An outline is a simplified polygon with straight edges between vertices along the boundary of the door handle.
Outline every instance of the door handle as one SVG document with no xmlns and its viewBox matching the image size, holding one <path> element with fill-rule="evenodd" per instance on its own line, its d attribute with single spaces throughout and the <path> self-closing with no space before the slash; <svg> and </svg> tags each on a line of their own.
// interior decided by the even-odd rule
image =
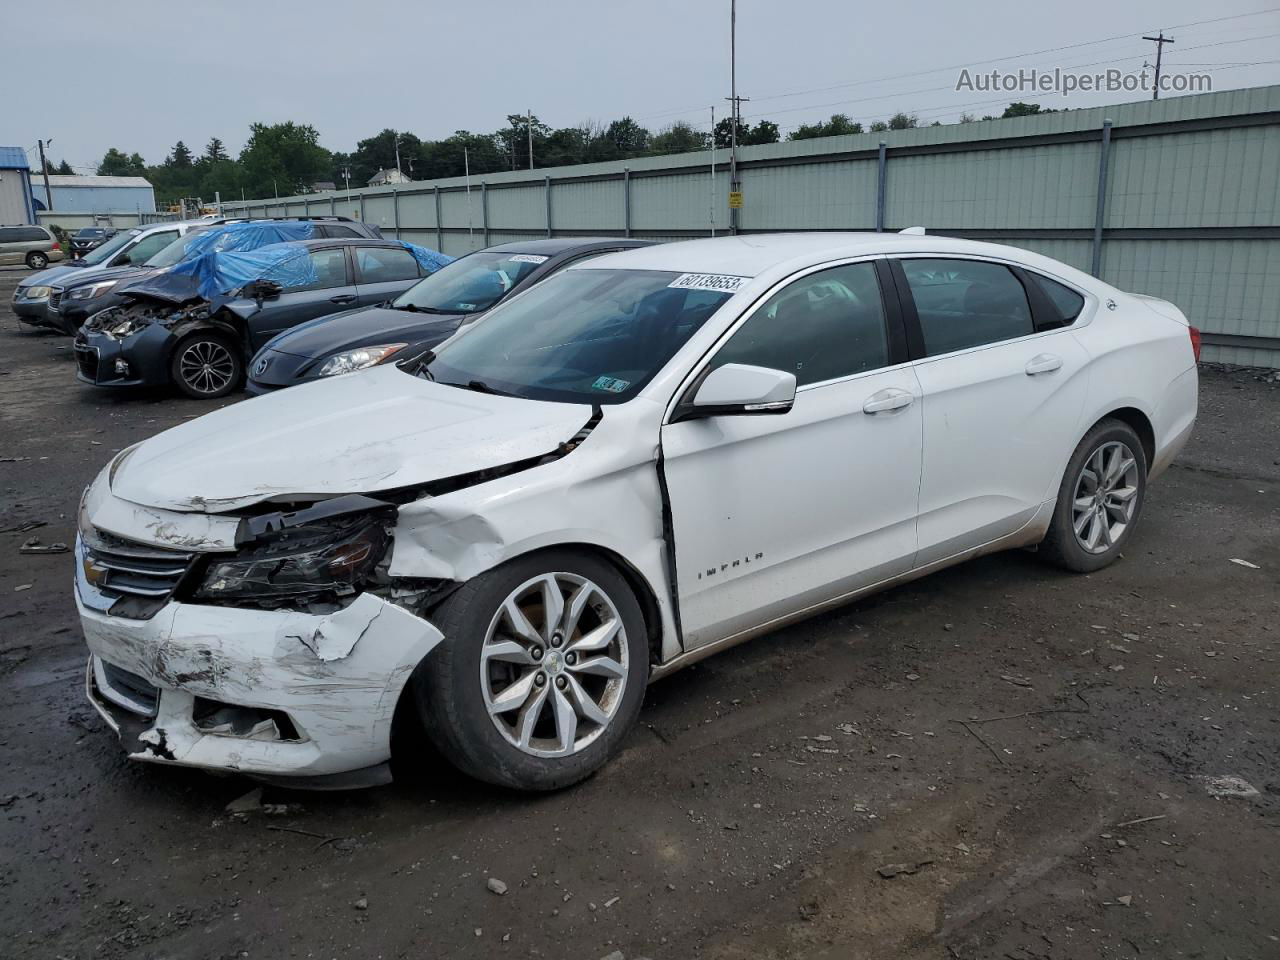
<svg viewBox="0 0 1280 960">
<path fill-rule="evenodd" d="M 902 409 L 911 405 L 914 401 L 913 395 L 909 392 L 893 388 L 887 388 L 871 395 L 864 403 L 862 409 L 866 414 L 874 414 Z"/>
<path fill-rule="evenodd" d="M 341 304 L 353 303 L 356 299 L 355 295 L 336 295 L 330 298 L 330 303 Z"/>
<path fill-rule="evenodd" d="M 1041 354 L 1032 358 L 1025 367 L 1025 371 L 1028 376 L 1033 376 L 1058 370 L 1062 367 L 1062 358 L 1049 354 Z"/>
</svg>

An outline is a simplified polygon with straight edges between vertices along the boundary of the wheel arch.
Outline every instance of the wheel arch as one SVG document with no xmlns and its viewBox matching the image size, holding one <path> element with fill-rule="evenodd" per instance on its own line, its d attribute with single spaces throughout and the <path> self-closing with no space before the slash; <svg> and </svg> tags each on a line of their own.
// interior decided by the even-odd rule
<svg viewBox="0 0 1280 960">
<path fill-rule="evenodd" d="M 1081 438 L 1105 419 L 1117 419 L 1131 427 L 1140 439 L 1149 469 L 1155 458 L 1155 434 L 1154 425 L 1146 413 L 1133 406 L 1127 406 L 1114 409 L 1097 418 L 1084 433 Z"/>
</svg>

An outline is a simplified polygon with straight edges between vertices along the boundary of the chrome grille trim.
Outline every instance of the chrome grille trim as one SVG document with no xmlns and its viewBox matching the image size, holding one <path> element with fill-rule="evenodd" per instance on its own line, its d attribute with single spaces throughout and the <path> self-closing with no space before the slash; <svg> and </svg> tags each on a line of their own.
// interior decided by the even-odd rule
<svg viewBox="0 0 1280 960">
<path fill-rule="evenodd" d="M 195 553 L 160 548 L 120 538 L 93 528 L 83 540 L 84 552 L 83 563 L 87 579 L 107 597 L 129 595 L 151 599 L 167 597 L 175 590 L 195 559 Z"/>
</svg>

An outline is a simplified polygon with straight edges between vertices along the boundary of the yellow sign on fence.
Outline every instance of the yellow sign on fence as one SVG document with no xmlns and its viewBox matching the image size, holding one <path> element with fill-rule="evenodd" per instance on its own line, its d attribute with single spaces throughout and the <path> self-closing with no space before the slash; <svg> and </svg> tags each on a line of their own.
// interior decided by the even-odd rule
<svg viewBox="0 0 1280 960">
<path fill-rule="evenodd" d="M 743 193 L 740 191 L 731 191 L 729 194 L 729 199 L 728 204 L 731 209 L 739 209 L 743 207 Z"/>
</svg>

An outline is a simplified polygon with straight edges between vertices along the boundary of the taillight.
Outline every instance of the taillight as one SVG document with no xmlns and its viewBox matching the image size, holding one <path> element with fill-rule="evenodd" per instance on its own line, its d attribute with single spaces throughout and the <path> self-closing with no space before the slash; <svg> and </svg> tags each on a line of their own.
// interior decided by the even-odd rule
<svg viewBox="0 0 1280 960">
<path fill-rule="evenodd" d="M 51 246 L 51 250 L 56 251 L 61 250 L 59 242 L 55 241 Z"/>
<path fill-rule="evenodd" d="M 1195 361 L 1198 363 L 1200 359 L 1202 342 L 1201 331 L 1194 326 L 1189 325 L 1188 329 Z"/>
</svg>

